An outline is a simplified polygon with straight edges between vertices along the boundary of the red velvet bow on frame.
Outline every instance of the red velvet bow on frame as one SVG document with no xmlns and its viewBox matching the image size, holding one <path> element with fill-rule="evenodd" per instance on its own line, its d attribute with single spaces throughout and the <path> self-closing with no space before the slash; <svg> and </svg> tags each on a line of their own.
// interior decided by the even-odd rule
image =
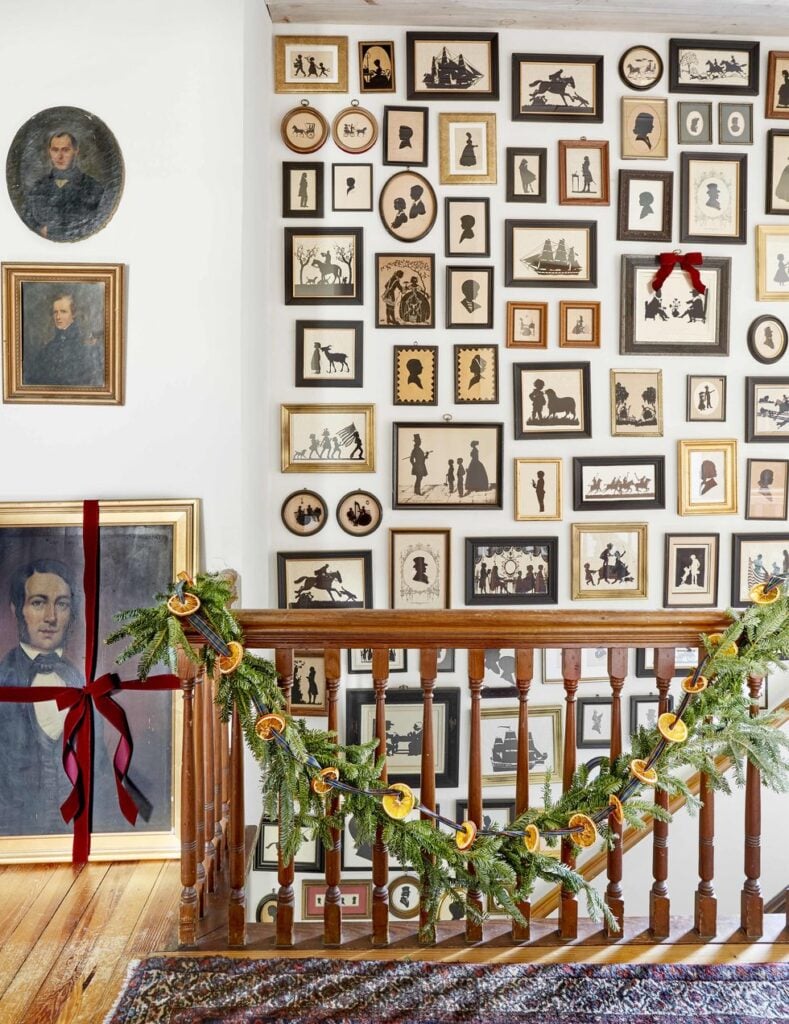
<svg viewBox="0 0 789 1024">
<path fill-rule="evenodd" d="M 98 617 L 99 545 L 99 501 L 91 500 L 83 502 L 83 546 L 85 557 L 84 586 L 86 617 L 85 669 L 87 684 L 83 689 L 65 686 L 45 687 L 0 687 L 0 702 L 36 703 L 55 699 L 59 710 L 67 710 L 63 736 L 63 765 L 73 789 L 60 808 L 65 822 L 74 822 L 72 862 L 78 864 L 87 861 L 91 846 L 90 813 L 93 784 L 92 743 L 94 707 L 119 732 L 120 738 L 112 760 L 119 806 L 124 818 L 132 825 L 136 825 L 138 806 L 126 787 L 131 784 L 127 778 L 133 751 L 133 741 L 124 709 L 113 698 L 113 693 L 123 690 L 144 691 L 175 690 L 181 688 L 178 676 L 167 674 L 150 677 L 145 681 L 121 681 L 116 674 L 105 674 L 95 680 Z"/>
<path fill-rule="evenodd" d="M 658 255 L 659 267 L 652 281 L 653 290 L 659 291 L 666 279 L 677 266 L 689 275 L 694 289 L 703 295 L 706 291 L 706 287 L 703 282 L 697 268 L 703 264 L 703 255 L 699 252 L 680 253 L 676 252 L 663 252 Z"/>
</svg>

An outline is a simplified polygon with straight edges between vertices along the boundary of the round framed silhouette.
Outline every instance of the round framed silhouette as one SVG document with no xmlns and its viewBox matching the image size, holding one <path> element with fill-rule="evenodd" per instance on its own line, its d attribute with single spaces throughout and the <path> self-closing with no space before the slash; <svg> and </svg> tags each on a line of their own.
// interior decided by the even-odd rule
<svg viewBox="0 0 789 1024">
<path fill-rule="evenodd" d="M 6 167 L 7 187 L 12 204 L 20 218 L 31 231 L 54 242 L 74 242 L 92 236 L 106 226 L 119 204 L 124 184 L 124 166 L 121 151 L 115 136 L 101 119 L 78 107 L 60 106 L 45 109 L 34 115 L 19 128 L 9 148 Z"/>
<path fill-rule="evenodd" d="M 383 513 L 380 501 L 371 493 L 363 490 L 355 490 L 342 497 L 337 506 L 336 514 L 339 525 L 345 532 L 354 536 L 366 536 L 377 530 L 381 523 Z"/>
<path fill-rule="evenodd" d="M 306 154 L 314 152 L 321 148 L 327 140 L 329 135 L 329 128 L 328 123 L 321 113 L 310 105 L 307 100 L 302 100 L 300 105 L 289 110 L 282 119 L 280 131 L 283 142 L 293 151 L 297 153 Z"/>
<path fill-rule="evenodd" d="M 418 916 L 420 904 L 420 885 L 419 880 L 416 876 L 402 875 L 392 881 L 389 885 L 389 905 L 392 915 L 401 919 L 408 919 Z"/>
<path fill-rule="evenodd" d="M 644 91 L 653 88 L 663 75 L 663 61 L 657 52 L 649 47 L 641 45 L 635 45 L 624 52 L 619 63 L 619 75 L 626 86 L 637 91 Z"/>
<path fill-rule="evenodd" d="M 437 211 L 437 200 L 432 186 L 426 178 L 411 170 L 396 172 L 384 184 L 379 197 L 379 214 L 388 233 L 400 241 L 412 243 L 422 239 L 434 227 Z"/>
<path fill-rule="evenodd" d="M 282 522 L 289 531 L 298 536 L 311 536 L 317 533 L 325 526 L 328 514 L 328 508 L 323 498 L 315 492 L 305 489 L 292 492 L 284 501 L 281 510 Z"/>
<path fill-rule="evenodd" d="M 789 336 L 786 326 L 776 316 L 768 314 L 756 318 L 751 324 L 748 331 L 748 347 L 751 354 L 755 359 L 764 364 L 774 363 L 781 359 L 786 352 Z"/>
<path fill-rule="evenodd" d="M 361 107 L 357 101 L 352 101 L 351 105 L 340 111 L 336 116 L 332 125 L 332 136 L 335 143 L 339 148 L 348 153 L 353 154 L 365 152 L 373 146 L 378 136 L 378 124 L 374 115 L 366 109 Z"/>
</svg>

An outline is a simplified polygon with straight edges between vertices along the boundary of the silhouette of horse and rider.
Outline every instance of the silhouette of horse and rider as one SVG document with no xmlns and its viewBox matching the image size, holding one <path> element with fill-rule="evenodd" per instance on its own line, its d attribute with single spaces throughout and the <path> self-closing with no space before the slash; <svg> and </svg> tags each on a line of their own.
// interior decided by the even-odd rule
<svg viewBox="0 0 789 1024">
<path fill-rule="evenodd" d="M 559 69 L 544 79 L 538 79 L 529 83 L 530 92 L 528 104 L 524 104 L 523 109 L 527 109 L 530 106 L 547 106 L 547 102 L 550 97 L 555 95 L 557 99 L 561 99 L 565 107 L 575 104 L 582 106 L 589 107 L 589 102 L 575 91 L 576 85 L 574 77 L 570 75 L 564 76 L 563 69 Z M 568 103 L 568 89 L 574 90 L 569 95 Z"/>
<path fill-rule="evenodd" d="M 302 604 L 308 604 L 313 600 L 311 591 L 324 591 L 333 602 L 340 600 L 340 602 L 357 601 L 357 596 L 345 588 L 342 584 L 342 577 L 339 570 L 329 570 L 329 563 L 316 569 L 314 575 L 304 575 L 294 580 L 295 585 L 300 585 L 294 594 L 294 603 L 297 607 Z"/>
</svg>

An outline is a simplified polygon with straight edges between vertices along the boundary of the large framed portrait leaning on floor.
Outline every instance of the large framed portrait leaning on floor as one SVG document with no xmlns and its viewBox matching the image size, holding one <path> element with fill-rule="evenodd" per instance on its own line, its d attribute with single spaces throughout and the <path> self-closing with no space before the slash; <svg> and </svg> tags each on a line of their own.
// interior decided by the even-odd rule
<svg viewBox="0 0 789 1024">
<path fill-rule="evenodd" d="M 82 502 L 42 502 L 34 503 L 0 503 L 0 687 L 44 686 L 84 687 L 85 619 Z M 180 852 L 180 795 L 176 768 L 180 762 L 181 700 L 177 691 L 113 692 L 113 700 L 125 710 L 134 745 L 129 777 L 145 805 L 135 827 L 128 825 L 119 808 L 112 763 L 119 736 L 100 715 L 95 715 L 92 820 L 92 859 L 109 860 L 125 857 L 178 857 Z M 3 703 L 0 707 L 0 862 L 68 861 L 72 854 L 72 826 L 65 823 L 59 810 L 71 787 L 62 765 L 64 715 L 52 700 L 35 703 Z M 151 605 L 156 594 L 166 590 L 179 571 L 196 572 L 198 564 L 199 506 L 196 500 L 104 501 L 99 503 L 99 572 L 97 637 L 106 637 L 118 626 L 113 616 L 124 609 Z M 116 658 L 125 645 L 121 642 L 110 647 L 99 643 L 95 677 L 117 671 L 123 681 L 136 679 L 136 658 L 117 669 Z"/>
</svg>

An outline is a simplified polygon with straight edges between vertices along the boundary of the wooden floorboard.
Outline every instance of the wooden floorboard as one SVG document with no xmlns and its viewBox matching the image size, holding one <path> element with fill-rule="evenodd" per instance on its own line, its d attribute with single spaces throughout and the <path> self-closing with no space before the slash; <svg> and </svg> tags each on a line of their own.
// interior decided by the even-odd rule
<svg viewBox="0 0 789 1024">
<path fill-rule="evenodd" d="M 178 951 L 176 930 L 181 882 L 178 862 L 144 862 L 89 865 L 77 870 L 68 865 L 29 865 L 0 867 L 0 964 L 0 1024 L 100 1024 L 120 994 L 131 961 L 159 953 L 181 956 L 219 955 L 254 958 L 324 956 L 346 959 L 494 962 L 631 962 L 740 963 L 789 962 L 789 941 L 784 914 L 765 915 L 765 937 L 754 943 L 745 939 L 734 920 L 721 920 L 718 937 L 712 942 L 699 942 L 687 919 L 673 918 L 671 936 L 665 943 L 650 942 L 645 921 L 629 920 L 624 938 L 608 943 L 597 926 L 584 919 L 579 922 L 580 939 L 566 944 L 557 939 L 555 920 L 534 921 L 531 941 L 511 946 L 507 921 L 496 919 L 485 924 L 485 941 L 471 946 L 465 943 L 460 922 L 439 924 L 439 943 L 431 948 L 415 948 L 413 924 L 391 922 L 391 945 L 380 950 L 370 947 L 370 923 L 345 922 L 343 946 L 328 951 L 323 947 L 320 922 L 296 925 L 296 946 L 285 950 L 275 948 L 272 925 L 248 925 L 249 946 L 242 950 L 227 950 L 225 917 L 226 888 L 210 899 L 209 912 L 201 923 L 202 937 L 197 951 Z"/>
</svg>

